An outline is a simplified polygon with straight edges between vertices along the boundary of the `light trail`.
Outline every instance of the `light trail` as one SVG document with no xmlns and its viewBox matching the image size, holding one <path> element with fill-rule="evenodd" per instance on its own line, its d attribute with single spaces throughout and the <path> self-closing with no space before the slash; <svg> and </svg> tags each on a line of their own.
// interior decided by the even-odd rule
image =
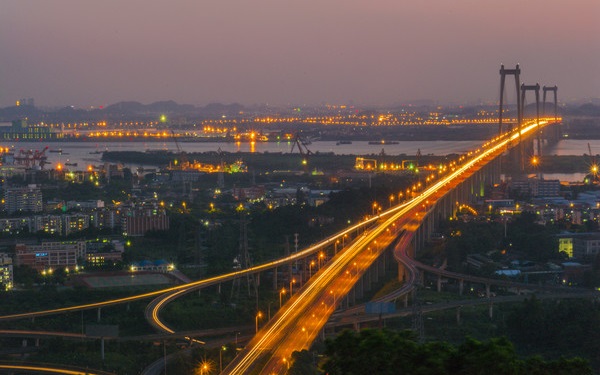
<svg viewBox="0 0 600 375">
<path fill-rule="evenodd" d="M 424 189 L 421 194 L 404 204 L 388 210 L 380 216 L 388 218 L 357 240 L 344 251 L 340 253 L 319 273 L 307 283 L 293 301 L 289 301 L 263 329 L 255 337 L 246 348 L 225 370 L 222 374 L 247 374 L 251 369 L 253 364 L 266 353 L 276 350 L 260 373 L 279 373 L 284 371 L 283 367 L 289 364 L 287 353 L 282 358 L 277 353 L 285 350 L 289 354 L 295 350 L 306 349 L 313 340 L 302 340 L 298 341 L 291 333 L 302 316 L 313 308 L 318 306 L 318 297 L 330 290 L 333 281 L 340 277 L 348 264 L 367 248 L 372 241 L 381 240 L 380 235 L 398 220 L 404 217 L 410 220 L 413 212 L 417 218 L 420 212 L 414 212 L 441 190 L 440 198 L 474 172 L 466 173 L 492 156 L 497 157 L 508 147 L 510 142 L 520 139 L 530 131 L 539 130 L 540 125 L 545 125 L 549 122 L 544 120 L 538 123 L 534 121 L 527 123 L 519 130 L 495 138 L 475 151 L 470 153 L 471 157 L 447 175 Z M 325 311 L 323 315 L 330 316 L 335 307 L 330 311 Z M 287 332 L 287 339 L 282 338 L 283 332 Z M 311 336 L 315 337 L 316 326 Z M 426 210 L 434 204 L 425 206 Z M 339 301 L 344 295 L 338 295 Z"/>
<path fill-rule="evenodd" d="M 85 371 L 70 370 L 70 369 L 54 367 L 43 366 L 23 365 L 10 365 L 0 364 L 0 369 L 13 370 L 31 371 L 36 372 L 43 372 L 59 374 L 76 375 L 94 375 L 109 374 L 107 373 L 100 373 L 92 371 L 85 370 Z"/>
<path fill-rule="evenodd" d="M 296 260 L 306 257 L 315 253 L 330 245 L 335 244 L 335 241 L 353 232 L 369 225 L 378 220 L 378 217 L 372 217 L 335 234 L 318 243 L 287 257 L 265 263 L 245 269 L 184 284 L 151 292 L 141 294 L 117 299 L 68 307 L 32 312 L 5 315 L 0 317 L 0 321 L 5 321 L 72 312 L 82 310 L 98 308 L 150 298 L 159 296 L 167 293 L 191 291 L 196 289 L 219 284 L 249 274 L 261 272 L 284 265 Z"/>
<path fill-rule="evenodd" d="M 308 248 L 281 259 L 246 269 L 148 293 L 106 301 L 43 311 L 0 316 L 0 320 L 8 320 L 55 314 L 102 307 L 153 297 L 170 293 L 168 297 L 158 302 L 152 313 L 152 319 L 160 329 L 170 333 L 175 332 L 159 321 L 158 313 L 165 304 L 181 295 L 196 289 L 228 281 L 248 274 L 260 272 L 280 266 L 315 253 L 327 246 L 334 244 L 340 238 L 362 228 L 366 230 L 368 226 L 375 223 L 380 219 L 387 219 L 368 232 L 364 234 L 348 246 L 347 250 L 340 252 L 327 266 L 305 285 L 301 294 L 296 296 L 286 304 L 285 308 L 276 314 L 276 318 L 264 328 L 272 327 L 267 331 L 268 335 L 279 335 L 287 328 L 276 323 L 290 317 L 291 311 L 307 308 L 311 300 L 310 294 L 318 294 L 321 290 L 316 286 L 320 284 L 328 286 L 350 262 L 386 229 L 397 220 L 415 210 L 449 183 L 460 180 L 461 175 L 488 157 L 497 156 L 510 146 L 510 142 L 520 141 L 523 135 L 529 132 L 538 130 L 550 121 L 543 120 L 538 123 L 532 121 L 518 129 L 495 138 L 482 146 L 484 150 L 478 149 L 467 154 L 473 156 L 446 176 L 427 187 L 418 195 L 405 203 L 394 207 L 378 215 L 351 226 L 340 232 Z M 254 359 L 243 361 L 247 369 L 260 354 L 249 355 Z M 316 297 L 312 296 L 313 303 Z"/>
</svg>

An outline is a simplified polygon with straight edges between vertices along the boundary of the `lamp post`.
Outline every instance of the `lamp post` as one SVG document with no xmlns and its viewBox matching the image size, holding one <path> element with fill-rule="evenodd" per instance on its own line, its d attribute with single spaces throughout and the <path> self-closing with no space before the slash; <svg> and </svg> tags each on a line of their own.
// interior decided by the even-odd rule
<svg viewBox="0 0 600 375">
<path fill-rule="evenodd" d="M 221 348 L 219 352 L 219 363 L 220 367 L 219 368 L 219 372 L 222 373 L 222 352 L 227 350 L 227 347 L 225 346 L 221 346 Z"/>
<path fill-rule="evenodd" d="M 334 290 L 330 290 L 330 294 L 332 295 L 333 299 L 333 307 L 335 311 L 336 305 L 336 296 L 334 292 L 332 291 Z"/>
<path fill-rule="evenodd" d="M 281 310 L 282 304 L 282 296 L 285 295 L 286 291 L 285 288 L 282 288 L 280 292 L 279 291 L 279 296 L 280 308 Z"/>
<path fill-rule="evenodd" d="M 326 255 L 322 252 L 320 252 L 318 256 L 318 265 L 319 271 L 321 267 L 325 256 Z"/>
<path fill-rule="evenodd" d="M 311 260 L 310 264 L 309 262 L 309 278 L 312 277 L 312 269 L 315 265 L 315 264 L 314 260 Z"/>
<path fill-rule="evenodd" d="M 293 294 L 293 285 L 296 281 L 294 277 L 290 282 L 290 298 Z"/>
<path fill-rule="evenodd" d="M 255 331 L 257 334 L 258 330 L 258 322 L 259 318 L 262 318 L 262 312 L 259 311 L 256 316 L 255 319 Z"/>
<path fill-rule="evenodd" d="M 200 365 L 200 374 L 203 375 L 209 372 L 209 366 L 207 362 L 202 362 Z"/>
</svg>

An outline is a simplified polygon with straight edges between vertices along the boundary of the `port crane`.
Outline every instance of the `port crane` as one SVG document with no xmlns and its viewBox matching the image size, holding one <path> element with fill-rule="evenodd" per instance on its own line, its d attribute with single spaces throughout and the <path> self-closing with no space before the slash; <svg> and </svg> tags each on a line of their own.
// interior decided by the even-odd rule
<svg viewBox="0 0 600 375">
<path fill-rule="evenodd" d="M 302 158 L 302 164 L 307 166 L 308 162 L 308 156 L 312 154 L 312 153 L 308 147 L 307 147 L 310 142 L 307 141 L 302 138 L 299 133 L 296 133 L 296 134 L 292 143 L 291 150 L 290 152 L 293 153 L 295 147 L 297 148 Z"/>
<path fill-rule="evenodd" d="M 33 168 L 38 167 L 42 170 L 46 163 L 47 157 L 45 154 L 46 150 L 49 150 L 47 145 L 43 150 L 39 151 L 40 150 L 25 150 L 21 149 L 15 159 L 18 165 L 23 165 L 27 168 Z"/>
<path fill-rule="evenodd" d="M 177 139 L 177 136 L 173 130 L 171 130 L 171 135 L 176 146 L 177 150 L 177 154 L 179 159 L 178 163 L 181 167 L 185 166 L 188 162 L 187 154 L 181 148 L 179 143 Z"/>
</svg>

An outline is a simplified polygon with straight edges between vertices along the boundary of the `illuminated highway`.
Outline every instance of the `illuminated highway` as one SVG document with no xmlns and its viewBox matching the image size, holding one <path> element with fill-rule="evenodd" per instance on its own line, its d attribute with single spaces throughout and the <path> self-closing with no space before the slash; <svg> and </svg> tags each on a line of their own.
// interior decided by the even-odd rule
<svg viewBox="0 0 600 375">
<path fill-rule="evenodd" d="M 77 369 L 74 367 L 63 368 L 57 367 L 51 367 L 57 365 L 37 365 L 15 364 L 0 364 L 0 370 L 6 370 L 10 373 L 18 372 L 21 373 L 52 373 L 56 374 L 79 375 L 108 375 L 113 373 L 95 371 L 97 370 L 81 369 Z"/>
<path fill-rule="evenodd" d="M 340 302 L 360 277 L 404 228 L 410 233 L 416 227 L 426 211 L 432 207 L 435 200 L 442 197 L 488 162 L 502 153 L 511 145 L 520 141 L 520 133 L 516 130 L 497 137 L 486 143 L 479 149 L 460 158 L 459 163 L 450 168 L 448 174 L 431 183 L 423 192 L 412 199 L 372 218 L 352 226 L 343 231 L 291 256 L 246 269 L 148 293 L 107 301 L 50 310 L 1 316 L 0 320 L 20 319 L 102 307 L 158 296 L 164 296 L 153 301 L 145 313 L 155 327 L 164 332 L 174 333 L 173 330 L 160 321 L 159 312 L 168 302 L 194 290 L 221 283 L 252 273 L 262 272 L 314 254 L 328 246 L 334 245 L 337 240 L 360 229 L 365 231 L 352 241 L 306 283 L 260 331 L 245 349 L 224 371 L 228 374 L 245 374 L 258 362 L 265 363 L 264 373 L 284 373 L 292 352 L 297 350 L 308 349 Z M 539 125 L 532 121 L 523 125 L 521 133 L 525 135 L 538 130 Z M 410 235 L 400 237 L 400 241 L 410 242 Z M 549 121 L 542 120 L 539 127 L 545 126 Z M 411 279 L 417 274 L 409 272 Z"/>
<path fill-rule="evenodd" d="M 419 195 L 408 202 L 387 211 L 386 218 L 378 222 L 376 227 L 366 232 L 331 260 L 329 264 L 314 276 L 293 299 L 289 301 L 234 360 L 222 373 L 227 374 L 244 374 L 260 370 L 254 365 L 263 367 L 259 373 L 270 374 L 285 373 L 292 353 L 299 350 L 308 349 L 334 310 L 336 305 L 352 287 L 358 278 L 377 257 L 384 247 L 391 242 L 395 233 L 409 223 L 411 227 L 419 226 L 412 221 L 413 217 L 418 220 L 424 216 L 420 209 L 429 210 L 433 202 L 446 194 L 488 162 L 503 153 L 511 142 L 519 141 L 522 136 L 535 131 L 549 122 L 545 120 L 538 124 L 534 121 L 528 122 L 522 126 L 520 135 L 518 130 L 495 138 L 475 151 L 468 154 L 471 158 L 466 159 L 446 176 L 433 183 Z M 363 267 L 355 267 L 357 278 L 351 277 L 354 263 L 360 263 Z M 392 235 L 389 228 L 394 228 Z M 379 246 L 374 245 L 379 241 Z"/>
<path fill-rule="evenodd" d="M 191 291 L 233 280 L 246 275 L 261 272 L 281 266 L 286 265 L 294 261 L 307 257 L 320 251 L 327 247 L 335 244 L 335 241 L 351 234 L 356 231 L 371 225 L 378 217 L 373 217 L 352 226 L 322 241 L 303 250 L 286 257 L 242 270 L 200 280 L 185 284 L 137 295 L 112 300 L 54 309 L 32 312 L 12 314 L 0 316 L 0 321 L 5 321 L 37 317 L 105 307 L 164 295 L 168 293 L 175 293 L 184 294 Z"/>
</svg>

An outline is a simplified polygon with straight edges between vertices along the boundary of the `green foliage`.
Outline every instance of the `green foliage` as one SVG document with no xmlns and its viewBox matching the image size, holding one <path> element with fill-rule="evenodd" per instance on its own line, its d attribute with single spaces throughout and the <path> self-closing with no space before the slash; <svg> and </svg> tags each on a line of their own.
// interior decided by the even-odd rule
<svg viewBox="0 0 600 375">
<path fill-rule="evenodd" d="M 585 300 L 554 301 L 542 302 L 534 296 L 516 307 L 507 317 L 508 334 L 518 347 L 528 352 L 543 352 L 557 354 L 578 354 L 591 359 L 595 364 L 600 364 L 600 342 L 593 334 L 600 331 L 600 306 L 596 303 Z"/>
<path fill-rule="evenodd" d="M 317 368 L 315 364 L 315 359 L 313 353 L 306 350 L 301 351 L 292 353 L 292 364 L 289 369 L 287 373 L 289 375 L 316 375 L 320 373 Z"/>
<path fill-rule="evenodd" d="M 346 375 L 377 374 L 411 374 L 426 375 L 461 374 L 468 375 L 491 374 L 593 374 L 589 364 L 579 358 L 569 359 L 562 358 L 554 361 L 547 362 L 538 357 L 528 358 L 523 360 L 518 357 L 512 343 L 505 338 L 494 338 L 484 342 L 469 338 L 462 344 L 456 347 L 444 342 L 417 343 L 413 334 L 409 332 L 396 332 L 385 330 L 371 330 L 367 329 L 359 332 L 345 331 L 334 339 L 326 340 L 326 358 L 322 366 L 323 371 L 331 375 L 342 374 Z"/>
<path fill-rule="evenodd" d="M 539 261 L 545 261 L 552 257 L 557 255 L 558 241 L 556 235 L 558 231 L 554 226 L 545 226 L 535 223 L 536 217 L 535 213 L 529 212 L 523 212 L 509 225 L 508 232 L 508 238 L 512 243 L 514 248 L 527 254 L 531 259 Z"/>
</svg>

